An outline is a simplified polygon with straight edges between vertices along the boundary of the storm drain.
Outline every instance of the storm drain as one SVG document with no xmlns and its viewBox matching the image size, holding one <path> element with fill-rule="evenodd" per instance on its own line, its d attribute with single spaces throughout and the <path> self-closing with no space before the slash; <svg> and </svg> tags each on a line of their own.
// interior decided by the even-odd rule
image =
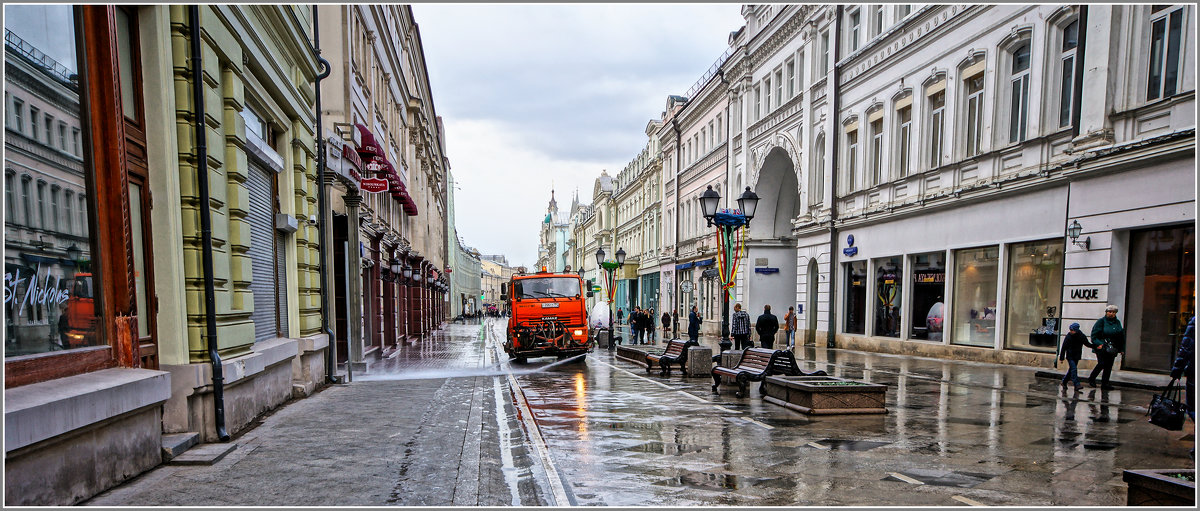
<svg viewBox="0 0 1200 511">
<path fill-rule="evenodd" d="M 919 469 L 912 469 L 908 470 L 890 473 L 883 481 L 897 481 L 912 484 L 922 484 L 926 485 L 965 488 L 972 488 L 997 476 L 992 474 L 956 471 L 925 470 Z"/>
</svg>

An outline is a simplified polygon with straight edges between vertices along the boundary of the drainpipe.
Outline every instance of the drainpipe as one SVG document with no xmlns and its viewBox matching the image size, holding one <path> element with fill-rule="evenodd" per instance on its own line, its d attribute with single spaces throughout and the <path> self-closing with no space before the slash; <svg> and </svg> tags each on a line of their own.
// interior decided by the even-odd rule
<svg viewBox="0 0 1200 511">
<path fill-rule="evenodd" d="M 195 144 L 202 241 L 202 260 L 204 279 L 206 334 L 207 345 L 212 368 L 212 379 L 214 403 L 214 416 L 216 433 L 220 441 L 227 442 L 230 438 L 225 426 L 223 391 L 223 372 L 219 353 L 216 320 L 214 269 L 212 249 L 211 206 L 207 160 L 205 107 L 202 74 L 202 60 L 199 18 L 199 6 L 193 5 L 189 7 L 191 63 L 193 86 Z"/>
<path fill-rule="evenodd" d="M 317 140 L 318 210 L 319 218 L 317 226 L 320 241 L 319 258 L 319 274 L 325 275 L 328 270 L 327 251 L 331 246 L 326 237 L 328 233 L 326 219 L 327 205 L 325 176 L 327 161 L 326 148 L 322 128 L 321 81 L 329 76 L 331 69 L 329 62 L 320 55 L 319 30 L 317 5 L 312 5 L 313 22 L 313 53 L 324 70 L 315 79 L 315 99 Z M 327 383 L 336 383 L 336 344 L 329 320 L 330 316 L 327 279 L 322 277 L 320 291 L 322 331 L 327 335 L 327 342 L 325 362 Z"/>
<path fill-rule="evenodd" d="M 1080 132 L 1081 108 L 1081 97 L 1083 86 L 1083 76 L 1085 69 L 1084 63 L 1087 35 L 1086 26 L 1088 19 L 1088 5 L 1082 5 L 1078 19 L 1078 39 L 1077 43 L 1072 97 L 1073 101 L 1071 114 L 1072 130 L 1072 139 L 1077 138 Z"/>
<path fill-rule="evenodd" d="M 835 347 L 835 340 L 837 329 L 837 301 L 836 297 L 837 289 L 836 281 L 838 260 L 837 255 L 838 237 L 837 220 L 838 178 L 839 145 L 840 135 L 838 131 L 840 124 L 840 94 L 838 81 L 840 76 L 837 61 L 840 49 L 840 30 L 844 7 L 839 4 L 836 8 L 835 23 L 831 29 L 832 49 L 831 78 L 832 90 L 829 95 L 832 99 L 831 104 L 833 128 L 830 132 L 832 148 L 830 159 L 831 163 L 830 240 L 830 251 L 828 319 L 827 347 Z"/>
</svg>

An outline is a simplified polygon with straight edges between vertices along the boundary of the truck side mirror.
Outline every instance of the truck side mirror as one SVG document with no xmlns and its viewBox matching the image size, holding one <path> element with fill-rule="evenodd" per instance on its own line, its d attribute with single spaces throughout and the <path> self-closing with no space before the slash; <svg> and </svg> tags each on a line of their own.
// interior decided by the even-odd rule
<svg viewBox="0 0 1200 511">
<path fill-rule="evenodd" d="M 519 298 L 523 293 L 523 284 L 519 282 L 513 284 L 512 288 L 512 293 L 515 299 L 519 299 Z"/>
<path fill-rule="evenodd" d="M 507 284 L 505 283 L 501 283 L 500 288 L 500 298 L 502 301 L 506 301 L 508 299 L 507 294 Z"/>
</svg>

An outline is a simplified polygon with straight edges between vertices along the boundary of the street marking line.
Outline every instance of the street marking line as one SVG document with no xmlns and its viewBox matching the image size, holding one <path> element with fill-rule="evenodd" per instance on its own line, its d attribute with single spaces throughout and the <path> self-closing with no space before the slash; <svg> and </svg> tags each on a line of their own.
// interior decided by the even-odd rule
<svg viewBox="0 0 1200 511">
<path fill-rule="evenodd" d="M 897 472 L 890 472 L 889 474 L 890 476 L 913 485 L 924 485 L 925 483 L 921 481 Z"/>
<path fill-rule="evenodd" d="M 594 360 L 611 368 L 628 374 L 634 377 L 654 384 L 667 389 L 676 391 L 681 393 L 688 397 L 703 403 L 712 405 L 711 401 L 705 399 L 694 395 L 687 392 L 665 384 L 661 382 L 642 376 L 622 368 L 613 365 L 598 359 L 594 358 L 590 360 Z M 736 413 L 741 413 L 741 412 L 725 409 L 724 410 Z"/>
<path fill-rule="evenodd" d="M 763 423 L 751 418 L 745 418 L 745 420 L 769 430 L 774 429 L 775 429 L 774 426 L 771 426 Z"/>
<path fill-rule="evenodd" d="M 956 495 L 951 497 L 953 499 L 971 506 L 984 506 L 986 505 L 977 501 L 961 496 Z"/>
<path fill-rule="evenodd" d="M 830 450 L 830 447 L 828 446 L 823 445 L 816 442 L 811 442 L 807 444 L 808 446 L 823 450 Z"/>
<path fill-rule="evenodd" d="M 712 408 L 714 408 L 721 411 L 738 414 L 743 413 L 740 411 L 727 408 L 717 405 L 712 405 Z"/>
</svg>

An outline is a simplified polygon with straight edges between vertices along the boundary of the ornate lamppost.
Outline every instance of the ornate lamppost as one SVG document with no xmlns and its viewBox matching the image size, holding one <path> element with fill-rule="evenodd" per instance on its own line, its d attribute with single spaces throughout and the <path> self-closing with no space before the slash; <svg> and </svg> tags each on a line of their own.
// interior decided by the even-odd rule
<svg viewBox="0 0 1200 511">
<path fill-rule="evenodd" d="M 614 349 L 614 338 L 615 326 L 613 322 L 613 299 L 615 295 L 615 273 L 618 268 L 622 267 L 626 257 L 625 251 L 620 247 L 616 253 L 616 261 L 611 261 L 605 260 L 605 251 L 599 247 L 595 255 L 598 268 L 603 271 L 606 278 L 609 315 L 609 350 Z"/>
<path fill-rule="evenodd" d="M 721 197 L 710 185 L 700 197 L 702 212 L 710 228 L 715 223 L 717 227 L 718 241 L 717 259 L 722 301 L 722 317 L 721 338 L 719 342 L 721 351 L 729 350 L 733 343 L 729 340 L 729 298 L 736 274 L 740 254 L 744 249 L 744 231 L 741 238 L 735 237 L 743 228 L 747 229 L 755 213 L 759 198 L 748 186 L 737 200 L 738 206 L 737 210 L 718 209 Z"/>
</svg>

